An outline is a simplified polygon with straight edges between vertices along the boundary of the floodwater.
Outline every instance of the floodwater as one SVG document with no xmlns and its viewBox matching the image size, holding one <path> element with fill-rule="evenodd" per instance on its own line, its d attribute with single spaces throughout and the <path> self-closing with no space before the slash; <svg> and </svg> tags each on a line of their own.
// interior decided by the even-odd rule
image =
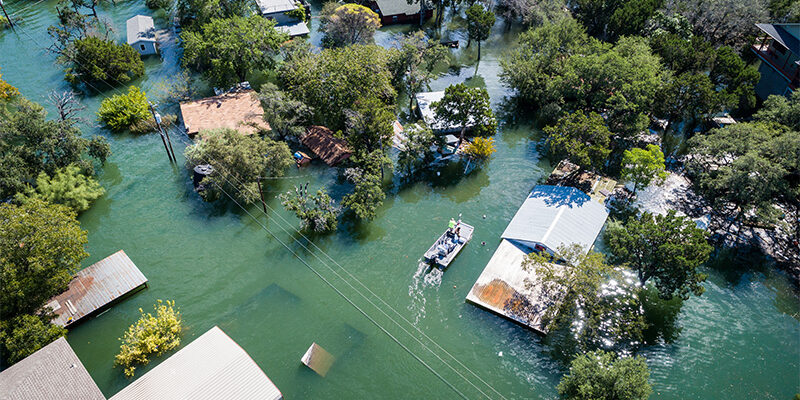
<svg viewBox="0 0 800 400">
<path fill-rule="evenodd" d="M 344 222 L 336 234 L 312 238 L 312 245 L 294 230 L 299 221 L 282 210 L 274 196 L 306 181 L 313 187 L 328 186 L 339 198 L 348 187 L 338 182 L 334 171 L 319 165 L 297 170 L 267 186 L 270 207 L 279 210 L 266 216 L 255 206 L 243 211 L 234 205 L 203 203 L 192 190 L 189 176 L 183 167 L 170 167 L 159 137 L 110 134 L 95 126 L 84 126 L 84 133 L 108 136 L 114 153 L 98 177 L 108 193 L 79 218 L 89 235 L 87 266 L 122 248 L 150 280 L 148 288 L 69 332 L 68 341 L 107 397 L 131 382 L 112 363 L 124 330 L 137 319 L 139 307 L 148 310 L 157 299 L 176 300 L 186 325 L 184 345 L 217 324 L 251 355 L 287 398 L 459 398 L 552 398 L 564 367 L 536 334 L 464 302 L 465 296 L 499 242 L 499 235 L 533 185 L 542 181 L 552 167 L 539 153 L 540 133 L 532 126 L 507 124 L 496 137 L 498 152 L 486 167 L 465 177 L 454 166 L 415 183 L 394 182 L 376 220 L 368 223 Z M 800 327 L 797 300 L 785 278 L 768 267 L 722 262 L 710 269 L 705 293 L 686 302 L 677 321 L 683 329 L 675 343 L 647 347 L 641 352 L 647 357 L 656 399 L 786 399 L 800 391 Z M 68 89 L 61 70 L 43 48 L 51 44 L 45 28 L 55 22 L 55 0 L 29 1 L 6 1 L 9 12 L 24 19 L 16 32 L 0 31 L 0 65 L 3 77 L 33 101 L 44 102 L 48 91 Z M 434 91 L 467 79 L 471 85 L 486 86 L 498 111 L 509 91 L 498 81 L 498 57 L 513 41 L 516 32 L 507 33 L 499 22 L 492 37 L 483 45 L 483 60 L 475 67 L 475 46 L 455 52 L 460 64 L 430 86 Z M 420 268 L 419 258 L 446 226 L 448 219 L 459 214 L 477 229 L 472 241 L 443 275 Z M 178 71 L 176 46 L 165 42 L 164 59 L 148 58 L 146 77 L 132 83 L 151 91 Z M 301 365 L 299 359 L 313 341 L 337 357 L 325 379 Z M 125 19 L 137 14 L 151 14 L 141 2 L 125 1 L 102 9 L 102 15 L 112 19 L 122 41 Z M 92 120 L 102 98 L 117 91 L 83 96 L 84 116 Z M 394 36 L 410 27 L 389 27 L 376 34 L 377 42 L 388 45 Z M 464 39 L 464 30 L 458 21 L 446 23 L 444 37 Z M 167 26 L 164 17 L 156 17 L 157 28 Z M 161 356 L 138 374 L 166 358 Z M 184 147 L 183 137 L 175 143 L 180 150 Z"/>
</svg>

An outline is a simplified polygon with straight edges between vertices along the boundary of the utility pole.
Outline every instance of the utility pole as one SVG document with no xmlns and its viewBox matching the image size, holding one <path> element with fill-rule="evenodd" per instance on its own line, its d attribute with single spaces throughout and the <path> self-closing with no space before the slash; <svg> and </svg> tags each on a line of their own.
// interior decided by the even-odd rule
<svg viewBox="0 0 800 400">
<path fill-rule="evenodd" d="M 172 160 L 177 163 L 174 151 L 168 131 L 169 130 L 162 126 L 162 119 L 159 113 L 157 112 L 156 111 L 155 116 L 156 122 L 159 129 L 159 131 L 163 132 L 166 137 L 168 145 L 169 145 L 169 150 L 172 156 Z"/>
<path fill-rule="evenodd" d="M 150 110 L 156 122 L 164 147 L 170 161 L 171 162 L 175 162 L 170 152 L 164 135 L 162 131 L 161 130 L 160 124 L 159 122 L 160 116 L 158 116 L 152 103 L 149 103 Z"/>
<path fill-rule="evenodd" d="M 261 177 L 259 176 L 257 180 L 257 183 L 260 196 L 263 209 L 264 213 L 267 214 L 267 211 L 265 202 L 262 189 L 261 182 L 260 184 Z"/>
<path fill-rule="evenodd" d="M 11 19 L 5 9 L 3 0 L 0 0 L 0 8 L 2 8 L 2 10 L 8 22 L 10 27 L 15 31 L 14 25 Z"/>
</svg>

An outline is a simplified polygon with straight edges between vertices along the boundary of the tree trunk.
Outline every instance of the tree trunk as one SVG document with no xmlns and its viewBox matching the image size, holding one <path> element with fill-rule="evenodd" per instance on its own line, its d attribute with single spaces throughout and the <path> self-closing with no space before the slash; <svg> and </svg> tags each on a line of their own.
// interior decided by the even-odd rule
<svg viewBox="0 0 800 400">
<path fill-rule="evenodd" d="M 409 94 L 409 114 L 412 115 L 413 115 L 413 102 L 414 96 L 413 94 Z"/>
<path fill-rule="evenodd" d="M 478 56 L 477 60 L 480 61 L 481 57 L 481 42 L 482 41 L 478 40 Z"/>
</svg>

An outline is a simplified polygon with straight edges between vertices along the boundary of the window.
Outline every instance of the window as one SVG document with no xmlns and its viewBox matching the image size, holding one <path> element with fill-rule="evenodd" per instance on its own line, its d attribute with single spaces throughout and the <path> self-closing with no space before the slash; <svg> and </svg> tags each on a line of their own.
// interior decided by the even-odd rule
<svg viewBox="0 0 800 400">
<path fill-rule="evenodd" d="M 145 51 L 145 45 L 141 44 L 140 46 L 142 51 Z"/>
<path fill-rule="evenodd" d="M 776 41 L 773 41 L 773 46 L 776 51 L 780 54 L 783 55 L 786 51 L 787 50 L 785 46 L 783 46 L 780 42 Z"/>
</svg>

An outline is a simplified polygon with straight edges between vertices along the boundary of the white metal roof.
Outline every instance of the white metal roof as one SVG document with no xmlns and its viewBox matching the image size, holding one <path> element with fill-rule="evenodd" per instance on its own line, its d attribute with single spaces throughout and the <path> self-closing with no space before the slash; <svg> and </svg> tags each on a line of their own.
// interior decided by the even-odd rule
<svg viewBox="0 0 800 400">
<path fill-rule="evenodd" d="M 269 14 L 290 11 L 296 9 L 298 7 L 293 0 L 257 0 L 257 4 L 262 14 Z"/>
<path fill-rule="evenodd" d="M 141 41 L 155 42 L 156 40 L 155 30 L 153 20 L 151 17 L 142 15 L 136 15 L 126 21 L 127 43 L 131 45 Z"/>
<path fill-rule="evenodd" d="M 113 396 L 111 400 L 154 399 L 170 400 L 175 399 L 211 400 L 216 399 L 240 400 L 253 399 L 279 400 L 283 397 L 279 390 L 245 351 L 219 328 L 215 326 Z"/>
<path fill-rule="evenodd" d="M 380 10 L 382 16 L 388 16 L 404 14 L 411 15 L 419 13 L 421 8 L 419 1 L 415 1 L 411 4 L 406 0 L 375 0 Z"/>
<path fill-rule="evenodd" d="M 419 110 L 425 123 L 435 132 L 440 133 L 457 132 L 461 131 L 461 127 L 453 124 L 448 124 L 436 118 L 436 114 L 432 106 L 432 104 L 441 100 L 444 97 L 445 91 L 437 91 L 435 92 L 427 92 L 419 93 L 415 96 Z M 475 126 L 473 122 L 467 124 L 468 128 Z"/>
<path fill-rule="evenodd" d="M 556 251 L 560 245 L 580 244 L 586 252 L 591 248 L 602 228 L 608 216 L 608 212 L 605 206 L 576 188 L 564 186 L 538 185 L 532 190 L 503 233 L 501 238 L 543 244 L 551 250 Z"/>
<path fill-rule="evenodd" d="M 280 25 L 276 26 L 274 29 L 282 31 L 286 33 L 290 36 L 296 36 L 305 35 L 311 33 L 306 23 L 301 21 L 297 22 L 292 24 L 288 24 Z"/>
</svg>

